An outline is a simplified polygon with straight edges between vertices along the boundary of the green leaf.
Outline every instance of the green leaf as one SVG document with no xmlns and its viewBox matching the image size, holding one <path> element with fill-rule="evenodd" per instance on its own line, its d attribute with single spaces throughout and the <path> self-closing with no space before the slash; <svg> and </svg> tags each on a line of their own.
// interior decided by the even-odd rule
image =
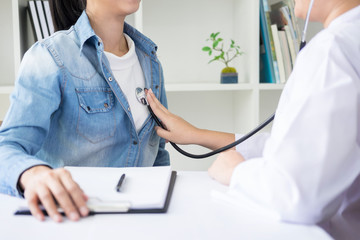
<svg viewBox="0 0 360 240">
<path fill-rule="evenodd" d="M 210 57 L 212 53 L 212 52 L 210 49 L 209 54 Z"/>
<path fill-rule="evenodd" d="M 217 41 L 219 42 L 224 40 L 222 38 L 218 38 Z"/>
<path fill-rule="evenodd" d="M 236 44 L 235 43 L 235 41 L 233 40 L 231 40 L 232 45 Z"/>
<path fill-rule="evenodd" d="M 225 60 L 224 56 L 224 52 L 222 52 L 220 56 L 221 59 Z"/>
<path fill-rule="evenodd" d="M 213 44 L 213 49 L 214 49 L 218 46 L 219 42 L 220 41 L 215 41 Z"/>
<path fill-rule="evenodd" d="M 220 33 L 221 32 L 216 32 L 218 33 L 214 34 L 214 38 L 216 39 L 216 38 Z"/>
<path fill-rule="evenodd" d="M 207 47 L 203 47 L 202 50 L 203 51 L 211 51 L 211 48 L 206 46 Z"/>
<path fill-rule="evenodd" d="M 213 57 L 215 58 L 211 60 L 207 63 L 209 64 L 213 62 L 218 60 L 218 58 L 217 57 Z"/>
</svg>

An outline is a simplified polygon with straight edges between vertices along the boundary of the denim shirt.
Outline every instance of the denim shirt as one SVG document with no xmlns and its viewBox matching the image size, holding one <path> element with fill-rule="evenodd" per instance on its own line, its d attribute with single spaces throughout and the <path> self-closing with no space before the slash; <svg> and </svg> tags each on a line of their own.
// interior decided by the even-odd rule
<svg viewBox="0 0 360 240">
<path fill-rule="evenodd" d="M 122 167 L 144 167 L 169 165 L 169 153 L 164 149 L 165 141 L 159 138 L 154 130 L 155 122 L 149 115 L 139 132 L 136 131 L 129 104 L 123 92 L 115 80 L 104 52 L 103 44 L 92 28 L 85 11 L 73 27 L 66 31 L 61 31 L 44 40 L 33 45 L 24 56 L 15 85 L 15 89 L 11 96 L 11 105 L 0 129 L 0 192 L 17 196 L 21 195 L 17 186 L 20 175 L 26 170 L 35 165 L 46 165 L 52 168 L 67 166 Z M 162 68 L 156 56 L 157 46 L 150 40 L 132 27 L 125 23 L 124 32 L 131 37 L 135 44 L 137 55 L 145 76 L 145 86 L 153 90 L 158 99 L 167 107 L 167 102 L 165 93 Z"/>
</svg>

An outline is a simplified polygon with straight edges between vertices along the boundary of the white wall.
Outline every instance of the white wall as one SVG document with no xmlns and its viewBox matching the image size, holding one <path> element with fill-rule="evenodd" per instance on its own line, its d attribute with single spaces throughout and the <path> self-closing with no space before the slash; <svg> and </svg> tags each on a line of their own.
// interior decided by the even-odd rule
<svg viewBox="0 0 360 240">
<path fill-rule="evenodd" d="M 9 85 L 13 84 L 14 80 L 15 74 L 14 70 L 12 71 L 14 64 L 14 56 L 13 52 L 14 46 L 13 42 L 12 19 L 12 14 L 11 7 L 12 5 L 11 0 L 1 0 L 0 9 L 0 27 L 1 31 L 0 44 L 0 74 L 1 72 L 0 79 L 1 77 L 0 85 Z"/>
<path fill-rule="evenodd" d="M 1 31 L 0 40 L 0 87 L 5 86 L 12 85 L 14 81 L 15 76 L 14 61 L 14 47 L 12 23 L 12 4 L 11 0 L 1 0 L 0 5 L 0 27 Z M 0 88 L 0 122 L 4 117 L 9 105 L 9 96 L 7 91 L 2 91 Z"/>
</svg>

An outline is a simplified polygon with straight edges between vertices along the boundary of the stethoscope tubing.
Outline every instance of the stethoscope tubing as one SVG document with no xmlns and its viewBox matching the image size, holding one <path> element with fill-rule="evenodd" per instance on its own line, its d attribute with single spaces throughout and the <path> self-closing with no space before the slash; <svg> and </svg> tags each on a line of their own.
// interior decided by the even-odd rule
<svg viewBox="0 0 360 240">
<path fill-rule="evenodd" d="M 258 132 L 274 120 L 275 114 L 274 114 L 271 116 L 266 120 L 251 131 L 236 141 L 230 144 L 223 147 L 207 153 L 198 155 L 189 153 L 180 148 L 176 143 L 170 142 L 171 145 L 180 153 L 190 158 L 196 159 L 200 159 L 207 158 L 214 155 L 225 151 L 230 149 L 243 142 Z M 151 108 L 149 104 L 148 107 L 150 113 L 157 124 L 159 126 L 164 129 L 166 129 L 164 125 L 160 121 L 154 113 Z"/>
<path fill-rule="evenodd" d="M 197 154 L 199 155 L 189 153 L 180 148 L 176 143 L 170 142 L 171 145 L 180 153 L 190 158 L 196 159 L 200 159 L 207 158 L 216 154 L 223 152 L 232 148 L 236 146 L 245 141 L 261 130 L 273 121 L 275 117 L 275 113 L 274 113 L 267 119 L 262 123 L 245 135 L 236 141 L 230 144 L 220 148 L 204 154 Z M 300 44 L 299 51 L 301 51 L 306 45 L 306 35 L 311 11 L 315 0 L 311 0 L 307 14 Z M 157 125 L 166 130 L 166 128 L 157 117 L 154 113 L 150 106 L 151 105 L 147 105 L 149 111 L 153 118 L 157 124 Z"/>
</svg>

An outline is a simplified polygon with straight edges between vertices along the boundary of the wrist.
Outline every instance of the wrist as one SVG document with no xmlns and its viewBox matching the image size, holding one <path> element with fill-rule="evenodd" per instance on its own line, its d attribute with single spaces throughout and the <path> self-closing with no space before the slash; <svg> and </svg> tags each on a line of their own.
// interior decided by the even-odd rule
<svg viewBox="0 0 360 240">
<path fill-rule="evenodd" d="M 197 144 L 213 150 L 223 147 L 235 141 L 235 135 L 233 134 L 208 130 L 202 129 L 201 131 L 200 129 L 196 139 L 198 139 L 198 140 Z"/>
<path fill-rule="evenodd" d="M 40 173 L 41 172 L 50 170 L 51 168 L 47 166 L 43 165 L 36 165 L 38 166 L 34 166 L 26 170 L 20 175 L 18 183 L 18 190 L 22 192 L 24 192 L 26 187 L 26 183 L 34 176 Z"/>
<path fill-rule="evenodd" d="M 204 129 L 195 128 L 192 132 L 193 133 L 192 138 L 193 143 L 192 144 L 200 145 L 206 147 L 207 143 L 208 139 L 209 141 L 209 136 L 207 136 L 208 130 Z"/>
</svg>

